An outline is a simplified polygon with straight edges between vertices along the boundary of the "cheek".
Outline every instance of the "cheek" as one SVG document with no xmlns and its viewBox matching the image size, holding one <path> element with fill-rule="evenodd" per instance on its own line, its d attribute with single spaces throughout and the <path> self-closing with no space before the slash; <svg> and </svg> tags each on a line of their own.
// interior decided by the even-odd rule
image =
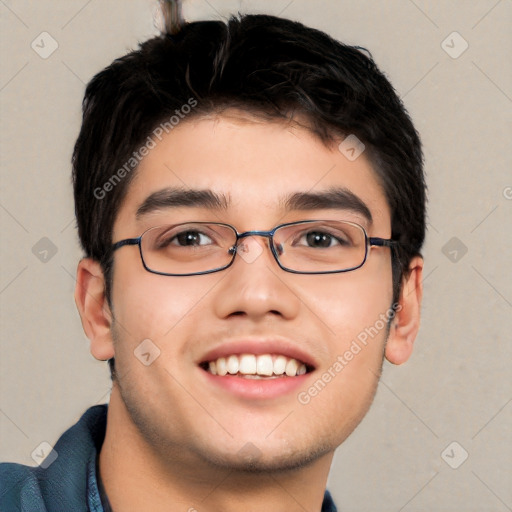
<svg viewBox="0 0 512 512">
<path fill-rule="evenodd" d="M 166 338 L 179 338 L 172 335 L 172 331 L 178 332 L 183 330 L 188 324 L 187 319 L 193 317 L 203 300 L 219 278 L 217 275 L 194 277 L 180 277 L 162 276 L 150 273 L 144 270 L 138 271 L 122 268 L 120 264 L 114 277 L 113 292 L 112 296 L 115 318 L 120 327 L 120 331 L 123 342 L 129 341 L 129 348 L 148 338 L 158 343 Z"/>
<path fill-rule="evenodd" d="M 383 268 L 382 273 L 366 272 L 354 272 L 327 277 L 324 281 L 317 279 L 315 294 L 309 294 L 311 308 L 325 326 L 324 333 L 328 340 L 329 353 L 318 373 L 316 380 L 309 382 L 308 387 L 301 389 L 297 397 L 299 403 L 305 407 L 322 427 L 334 424 L 339 425 L 336 434 L 340 443 L 348 436 L 365 415 L 374 397 L 383 358 L 383 350 L 387 332 L 386 314 L 390 315 L 389 310 L 392 298 L 390 268 L 388 277 Z"/>
<path fill-rule="evenodd" d="M 307 299 L 307 304 L 327 327 L 332 338 L 331 351 L 336 352 L 345 349 L 347 345 L 360 334 L 377 323 L 377 327 L 382 327 L 381 316 L 386 314 L 391 306 L 392 296 L 392 282 L 390 261 L 383 258 L 368 261 L 361 269 L 343 274 L 338 274 L 319 276 L 312 276 L 311 282 L 306 282 L 302 294 Z"/>
</svg>

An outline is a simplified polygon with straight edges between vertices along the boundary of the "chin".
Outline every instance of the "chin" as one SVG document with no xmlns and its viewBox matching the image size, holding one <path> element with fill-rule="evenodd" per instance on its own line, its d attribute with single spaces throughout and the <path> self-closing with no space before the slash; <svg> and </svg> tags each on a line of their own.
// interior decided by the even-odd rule
<svg viewBox="0 0 512 512">
<path fill-rule="evenodd" d="M 271 447 L 267 446 L 262 449 L 258 448 L 255 444 L 248 442 L 235 453 L 221 453 L 217 450 L 208 449 L 204 447 L 195 454 L 200 457 L 209 465 L 217 469 L 250 474 L 261 474 L 290 472 L 299 470 L 311 465 L 320 458 L 333 453 L 336 447 L 330 443 L 320 443 L 318 439 L 314 446 L 304 446 L 302 442 L 300 447 L 287 446 L 280 449 L 275 446 Z"/>
</svg>

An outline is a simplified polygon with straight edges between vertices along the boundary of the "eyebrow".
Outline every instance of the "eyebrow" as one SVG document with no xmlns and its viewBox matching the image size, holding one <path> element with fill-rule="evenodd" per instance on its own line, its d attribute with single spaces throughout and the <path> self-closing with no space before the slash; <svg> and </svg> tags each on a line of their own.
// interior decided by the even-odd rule
<svg viewBox="0 0 512 512">
<path fill-rule="evenodd" d="M 220 210 L 228 208 L 229 200 L 225 195 L 215 193 L 210 190 L 199 190 L 175 188 L 166 188 L 150 194 L 138 208 L 136 214 L 137 219 L 148 214 L 165 208 L 186 207 L 203 207 Z"/>
<path fill-rule="evenodd" d="M 226 210 L 231 202 L 226 195 L 215 193 L 210 190 L 203 190 L 176 188 L 166 188 L 150 194 L 138 208 L 136 214 L 137 219 L 154 212 L 163 209 L 181 207 L 203 207 L 218 210 Z M 286 210 L 308 210 L 331 209 L 349 210 L 361 215 L 371 224 L 373 220 L 370 210 L 363 200 L 346 188 L 331 188 L 326 191 L 318 192 L 297 192 L 286 197 L 282 203 Z"/>
<path fill-rule="evenodd" d="M 332 188 L 326 191 L 320 192 L 295 193 L 288 197 L 285 202 L 285 207 L 290 210 L 305 210 L 328 209 L 334 209 L 349 210 L 361 215 L 372 225 L 373 219 L 370 210 L 363 200 L 346 188 Z"/>
</svg>

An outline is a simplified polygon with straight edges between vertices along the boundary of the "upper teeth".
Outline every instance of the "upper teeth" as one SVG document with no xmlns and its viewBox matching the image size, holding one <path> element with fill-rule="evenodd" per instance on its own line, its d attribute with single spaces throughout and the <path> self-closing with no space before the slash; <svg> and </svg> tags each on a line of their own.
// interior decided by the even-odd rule
<svg viewBox="0 0 512 512">
<path fill-rule="evenodd" d="M 291 377 L 305 374 L 307 370 L 306 365 L 295 359 L 280 355 L 273 355 L 267 354 L 261 355 L 244 354 L 240 355 L 231 355 L 228 357 L 221 357 L 214 361 L 210 361 L 208 367 L 211 374 L 223 376 L 227 374 L 235 375 L 239 373 L 245 375 L 254 375 L 270 377 L 274 375 L 278 376 L 286 374 Z"/>
</svg>

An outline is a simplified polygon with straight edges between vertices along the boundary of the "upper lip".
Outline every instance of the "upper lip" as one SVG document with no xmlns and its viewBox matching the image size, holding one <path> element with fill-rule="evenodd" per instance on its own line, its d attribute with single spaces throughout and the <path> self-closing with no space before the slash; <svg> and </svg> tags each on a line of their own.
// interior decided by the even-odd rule
<svg viewBox="0 0 512 512">
<path fill-rule="evenodd" d="M 313 369 L 317 366 L 311 355 L 286 338 L 273 337 L 271 338 L 258 339 L 250 338 L 240 339 L 226 342 L 210 350 L 203 356 L 199 362 L 201 364 L 216 360 L 221 357 L 227 357 L 231 355 L 254 354 L 254 355 L 269 354 L 283 355 L 289 358 L 292 358 L 306 364 L 309 369 Z"/>
</svg>

